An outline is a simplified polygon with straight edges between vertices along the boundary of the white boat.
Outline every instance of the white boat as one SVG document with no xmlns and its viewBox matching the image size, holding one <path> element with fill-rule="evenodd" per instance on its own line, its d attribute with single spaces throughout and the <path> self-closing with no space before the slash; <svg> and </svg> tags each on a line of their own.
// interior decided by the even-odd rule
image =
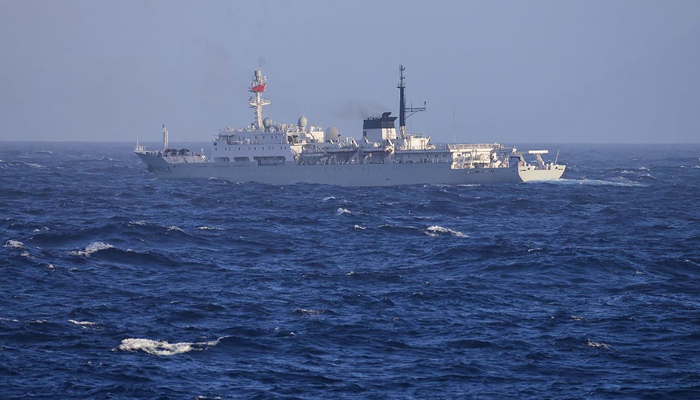
<svg viewBox="0 0 700 400">
<path fill-rule="evenodd" d="M 272 103 L 262 96 L 266 87 L 266 79 L 260 70 L 255 71 L 250 91 L 254 95 L 248 100 L 255 113 L 255 122 L 242 129 L 223 128 L 214 139 L 210 158 L 206 156 L 203 149 L 198 152 L 170 149 L 168 145 L 168 131 L 163 124 L 163 150 L 149 151 L 137 143 L 134 151 L 157 178 L 170 179 L 214 178 L 240 182 L 256 182 L 280 185 L 307 183 L 349 186 L 380 186 L 426 184 L 475 184 L 556 180 L 565 172 L 565 165 L 545 161 L 542 157 L 548 150 L 533 150 L 519 153 L 515 147 L 506 147 L 497 143 L 461 144 L 433 144 L 429 137 L 406 133 L 405 120 L 409 116 L 426 108 L 406 107 L 403 69 L 400 65 L 400 82 L 399 131 L 390 112 L 365 119 L 361 139 L 340 136 L 334 126 L 325 130 L 317 126 L 308 126 L 306 117 L 300 117 L 296 124 L 273 124 L 269 118 L 263 118 L 263 107 Z M 534 158 L 529 162 L 525 156 Z"/>
</svg>

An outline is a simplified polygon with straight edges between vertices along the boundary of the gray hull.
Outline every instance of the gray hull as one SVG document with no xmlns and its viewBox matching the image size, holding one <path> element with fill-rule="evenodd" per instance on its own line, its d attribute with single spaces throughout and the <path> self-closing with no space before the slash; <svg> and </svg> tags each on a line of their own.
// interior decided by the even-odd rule
<svg viewBox="0 0 700 400">
<path fill-rule="evenodd" d="M 561 178 L 566 166 L 556 165 L 551 169 L 538 169 L 533 166 L 515 168 L 471 169 L 452 169 L 450 163 L 412 163 L 308 165 L 297 165 L 289 162 L 282 165 L 272 166 L 260 166 L 250 163 L 239 165 L 228 162 L 169 163 L 161 157 L 142 153 L 136 153 L 156 176 L 163 179 L 202 179 L 213 178 L 238 182 L 255 182 L 279 185 L 302 183 L 324 184 L 344 186 L 384 186 L 426 184 L 481 184 L 555 180 Z"/>
</svg>

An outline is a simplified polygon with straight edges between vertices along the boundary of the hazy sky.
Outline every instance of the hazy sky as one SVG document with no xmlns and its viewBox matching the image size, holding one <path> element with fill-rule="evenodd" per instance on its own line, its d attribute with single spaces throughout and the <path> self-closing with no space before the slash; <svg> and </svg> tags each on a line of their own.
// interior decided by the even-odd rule
<svg viewBox="0 0 700 400">
<path fill-rule="evenodd" d="M 273 101 L 264 114 L 279 123 L 294 122 L 302 113 L 314 124 L 338 127 L 342 135 L 361 137 L 362 118 L 388 110 L 398 114 L 398 64 L 406 66 L 408 100 L 416 106 L 426 101 L 428 110 L 408 119 L 409 131 L 427 133 L 436 141 L 452 141 L 454 133 L 460 142 L 700 142 L 700 1 L 520 1 L 140 1 L 0 0 L 0 140 L 68 140 L 133 141 L 138 134 L 142 141 L 161 141 L 161 124 L 168 124 L 171 142 L 209 140 L 222 126 L 242 127 L 254 121 L 246 90 L 258 65 L 269 79 L 267 95 Z"/>
</svg>

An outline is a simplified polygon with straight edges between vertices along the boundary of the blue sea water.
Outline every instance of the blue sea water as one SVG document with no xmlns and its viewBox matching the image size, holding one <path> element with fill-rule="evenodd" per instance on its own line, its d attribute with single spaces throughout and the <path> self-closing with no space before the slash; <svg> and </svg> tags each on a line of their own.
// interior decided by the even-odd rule
<svg viewBox="0 0 700 400">
<path fill-rule="evenodd" d="M 156 181 L 125 143 L 0 143 L 0 398 L 7 399 L 218 399 L 284 399 L 625 398 L 700 398 L 700 145 L 561 145 L 560 160 L 569 165 L 564 180 L 552 183 L 447 186 L 435 185 L 377 188 L 348 188 L 318 185 L 275 186 L 214 180 Z"/>
</svg>

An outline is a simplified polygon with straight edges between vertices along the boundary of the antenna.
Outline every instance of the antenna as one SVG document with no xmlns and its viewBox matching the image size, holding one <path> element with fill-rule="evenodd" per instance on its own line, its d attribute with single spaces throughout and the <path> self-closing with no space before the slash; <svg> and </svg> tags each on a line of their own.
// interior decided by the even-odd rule
<svg viewBox="0 0 700 400">
<path fill-rule="evenodd" d="M 557 152 L 555 159 L 555 160 L 554 164 L 556 165 L 557 164 L 559 155 L 560 149 L 558 149 Z"/>
<path fill-rule="evenodd" d="M 254 94 L 249 100 L 249 104 L 255 111 L 256 120 L 255 121 L 256 130 L 263 130 L 263 114 L 262 110 L 263 106 L 270 105 L 271 101 L 268 99 L 261 97 L 266 87 L 266 78 L 262 74 L 261 69 L 259 69 L 254 72 L 254 76 L 249 91 Z"/>
<path fill-rule="evenodd" d="M 457 144 L 456 143 L 456 124 L 455 111 L 453 108 L 453 114 L 452 112 L 453 120 L 453 143 Z"/>
<path fill-rule="evenodd" d="M 406 137 L 406 132 L 405 123 L 407 118 L 416 113 L 422 111 L 426 111 L 426 101 L 423 107 L 406 107 L 405 82 L 405 78 L 403 73 L 405 69 L 402 64 L 399 67 L 400 77 L 400 81 L 397 87 L 400 91 L 400 108 L 399 113 L 401 137 Z"/>
</svg>

